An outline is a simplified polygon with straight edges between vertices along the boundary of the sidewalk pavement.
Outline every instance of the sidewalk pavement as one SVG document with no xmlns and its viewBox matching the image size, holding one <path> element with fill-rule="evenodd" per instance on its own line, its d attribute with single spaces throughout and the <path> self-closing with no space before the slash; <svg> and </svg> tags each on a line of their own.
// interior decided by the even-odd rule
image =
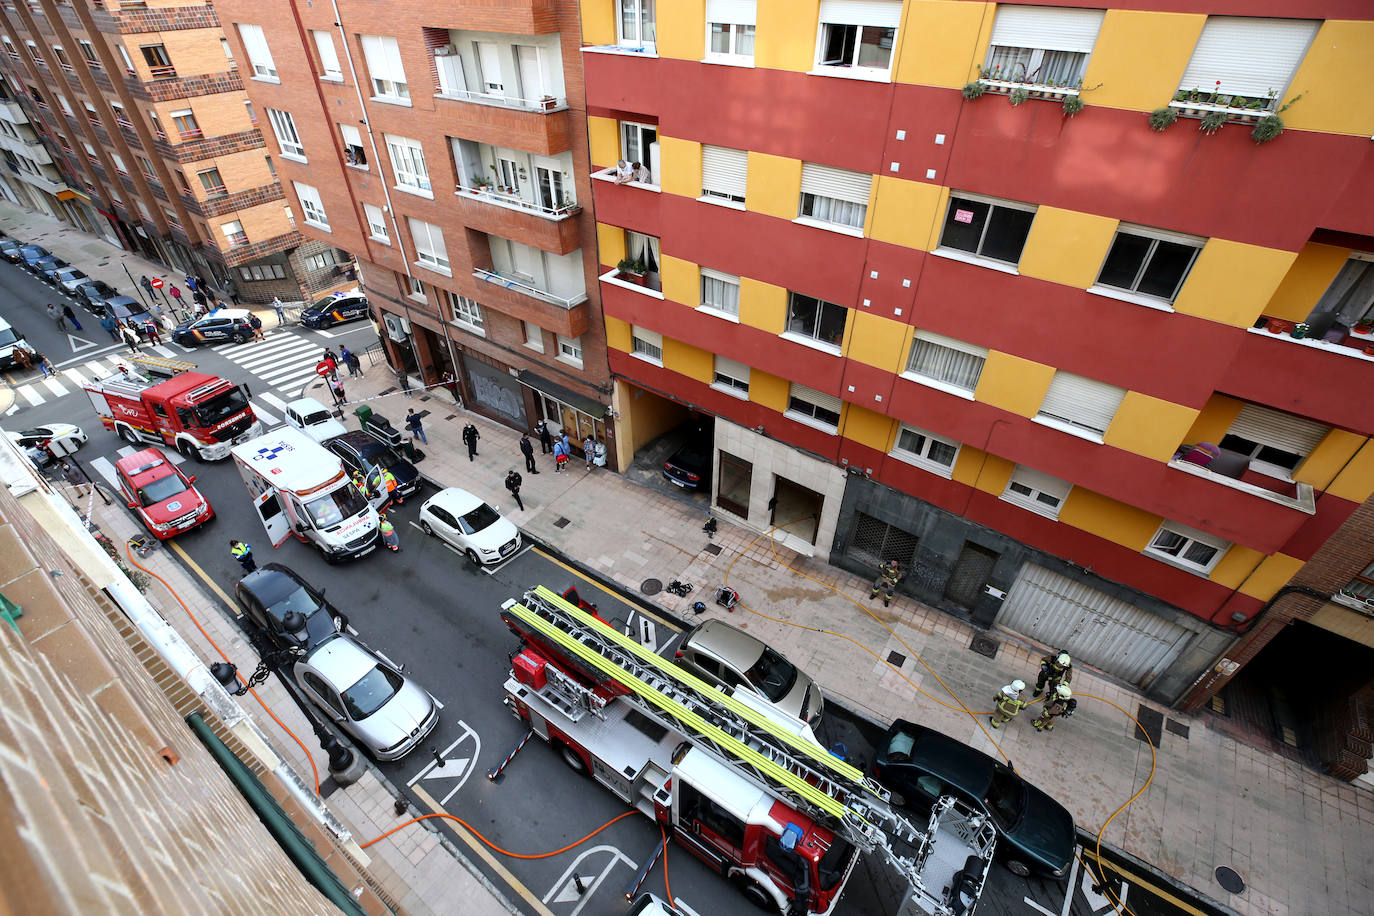
<svg viewBox="0 0 1374 916">
<path fill-rule="evenodd" d="M 379 364 L 357 379 L 341 373 L 349 400 L 342 415 L 350 427 L 357 423 L 352 411 L 362 400 L 402 431 L 408 406 L 425 413 L 422 473 L 440 486 L 460 486 L 484 498 L 534 538 L 637 594 L 646 579 L 691 581 L 697 588 L 685 599 L 661 591 L 646 600 L 689 620 L 693 601 L 768 642 L 817 679 L 829 697 L 882 723 L 901 717 L 931 726 L 994 756 L 1010 758 L 1022 774 L 1070 808 L 1079 827 L 1119 847 L 1240 914 L 1374 914 L 1374 794 L 1245 744 L 1211 727 L 1208 717 L 1180 715 L 1095 672 L 1078 667 L 1072 686 L 1081 704 L 1051 735 L 1030 728 L 1036 705 L 998 732 L 985 728 L 995 692 L 1016 676 L 1032 684 L 1045 647 L 1028 645 L 1007 632 L 993 631 L 1001 646 L 993 660 L 970 650 L 977 629 L 901 595 L 889 609 L 867 599 L 870 581 L 773 544 L 770 538 L 721 520 L 715 540 L 705 538 L 701 509 L 605 469 L 586 470 L 579 459 L 555 475 L 552 457 L 536 454 L 540 475 L 526 473 L 516 431 L 460 408 L 441 386 L 404 397 L 390 368 Z M 1167 720 L 1152 772 L 1152 751 L 1131 720 L 1145 706 Z M 715 586 L 724 582 L 739 591 L 741 606 L 730 614 L 713 602 Z M 1219 866 L 1234 868 L 1248 887 L 1231 896 L 1213 878 Z M 509 468 L 522 473 L 524 510 L 517 509 L 502 483 Z M 468 421 L 480 430 L 478 457 L 469 461 L 459 434 Z M 321 401 L 330 401 L 323 379 L 309 383 Z M 979 715 L 970 718 L 935 677 Z M 1119 815 L 1112 817 L 1149 780 L 1148 788 Z M 400 532 L 402 539 L 423 536 L 413 528 Z"/>
</svg>

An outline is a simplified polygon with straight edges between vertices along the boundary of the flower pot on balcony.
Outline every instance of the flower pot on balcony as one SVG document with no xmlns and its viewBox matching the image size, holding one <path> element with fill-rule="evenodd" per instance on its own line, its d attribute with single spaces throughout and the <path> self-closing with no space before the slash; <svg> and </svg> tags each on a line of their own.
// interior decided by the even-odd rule
<svg viewBox="0 0 1374 916">
<path fill-rule="evenodd" d="M 624 258 L 617 263 L 617 270 L 620 278 L 639 286 L 647 286 L 647 269 L 643 261 L 637 258 Z"/>
<path fill-rule="evenodd" d="M 1281 334 L 1289 332 L 1294 328 L 1294 323 L 1283 319 L 1270 318 L 1267 322 L 1266 329 L 1273 334 Z"/>
<path fill-rule="evenodd" d="M 557 105 L 557 101 L 554 97 L 546 96 L 540 100 L 540 106 L 542 111 L 552 111 Z"/>
</svg>

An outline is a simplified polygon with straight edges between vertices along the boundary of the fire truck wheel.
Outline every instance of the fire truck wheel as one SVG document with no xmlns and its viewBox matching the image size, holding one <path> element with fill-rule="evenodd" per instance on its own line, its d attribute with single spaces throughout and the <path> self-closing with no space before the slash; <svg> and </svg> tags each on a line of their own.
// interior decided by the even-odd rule
<svg viewBox="0 0 1374 916">
<path fill-rule="evenodd" d="M 177 451 L 184 457 L 198 462 L 202 460 L 200 451 L 192 446 L 184 440 L 177 442 Z"/>
<path fill-rule="evenodd" d="M 118 428 L 118 433 L 121 438 L 130 443 L 137 443 L 138 441 L 137 437 L 134 433 L 131 428 L 125 425 L 120 425 Z"/>
<path fill-rule="evenodd" d="M 587 771 L 586 763 L 580 755 L 568 745 L 562 744 L 560 747 L 560 752 L 565 762 L 569 768 L 580 775 L 585 775 Z"/>
<path fill-rule="evenodd" d="M 745 897 L 755 906 L 763 910 L 774 913 L 778 913 L 776 902 L 756 881 L 750 880 L 741 884 L 741 890 Z"/>
</svg>

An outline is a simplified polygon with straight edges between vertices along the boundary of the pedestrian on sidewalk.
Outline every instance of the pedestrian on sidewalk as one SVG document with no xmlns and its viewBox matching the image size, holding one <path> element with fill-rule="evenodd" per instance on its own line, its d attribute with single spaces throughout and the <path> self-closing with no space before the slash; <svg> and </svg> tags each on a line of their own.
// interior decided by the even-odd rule
<svg viewBox="0 0 1374 916">
<path fill-rule="evenodd" d="M 607 459 L 607 450 L 605 445 L 601 438 L 597 437 L 594 445 L 595 455 L 594 453 L 593 463 L 595 467 L 605 467 Z"/>
<path fill-rule="evenodd" d="M 555 473 L 561 473 L 564 469 L 569 460 L 569 451 L 566 442 L 566 437 L 562 437 L 554 442 L 553 451 L 555 462 Z"/>
<path fill-rule="evenodd" d="M 156 321 L 150 316 L 146 320 L 144 324 L 145 333 L 150 343 L 154 345 L 162 345 L 161 335 Z"/>
<path fill-rule="evenodd" d="M 285 323 L 283 305 L 284 305 L 279 296 L 275 296 L 272 302 L 272 306 L 275 312 L 279 327 Z"/>
<path fill-rule="evenodd" d="M 194 293 L 194 292 L 198 291 L 199 285 L 195 276 L 189 274 L 185 276 L 183 281 L 185 286 Z"/>
<path fill-rule="evenodd" d="M 405 419 L 406 425 L 410 431 L 412 439 L 417 438 L 424 444 L 428 444 L 426 435 L 423 429 L 421 415 L 416 413 L 413 408 L 409 408 Z"/>
<path fill-rule="evenodd" d="M 1040 669 L 1033 695 L 1038 698 L 1047 688 L 1052 696 L 1057 687 L 1062 684 L 1068 685 L 1072 679 L 1072 663 L 1068 652 L 1061 650 L 1055 653 L 1048 654 L 1042 657 Z"/>
<path fill-rule="evenodd" d="M 182 307 L 183 294 L 180 288 L 175 284 L 170 284 L 168 291 L 173 300 L 173 305 L 178 309 Z"/>
<path fill-rule="evenodd" d="M 339 355 L 341 360 L 348 369 L 350 378 L 355 377 L 360 374 L 360 368 L 356 356 L 347 346 L 342 346 Z"/>
<path fill-rule="evenodd" d="M 336 374 L 330 377 L 328 383 L 336 406 L 341 406 L 348 403 L 342 381 Z"/>
<path fill-rule="evenodd" d="M 884 598 L 884 607 L 889 606 L 897 585 L 902 577 L 898 562 L 894 559 L 882 565 L 878 576 L 873 583 L 869 599 L 871 601 L 877 597 L 881 591 L 885 591 Z"/>
<path fill-rule="evenodd" d="M 49 303 L 46 307 L 47 314 L 55 323 L 60 331 L 67 331 L 67 327 L 63 313 L 58 308 L 55 304 Z"/>
<path fill-rule="evenodd" d="M 589 434 L 583 439 L 582 446 L 584 450 L 585 466 L 585 470 L 589 471 L 592 469 L 595 456 L 595 439 Z"/>
<path fill-rule="evenodd" d="M 411 389 L 408 377 L 404 370 L 399 367 L 393 370 L 398 379 L 398 383 L 405 397 L 410 399 L 412 396 Z"/>
<path fill-rule="evenodd" d="M 520 450 L 524 457 L 527 472 L 534 474 L 539 474 L 534 457 L 532 444 L 527 433 L 522 433 L 519 445 Z"/>
<path fill-rule="evenodd" d="M 504 484 L 514 498 L 519 509 L 523 511 L 524 509 L 520 494 L 520 489 L 523 481 L 522 476 L 513 469 L 509 469 Z"/>
<path fill-rule="evenodd" d="M 237 286 L 231 277 L 226 277 L 223 287 L 225 293 L 231 304 L 238 305 L 239 303 Z"/>
<path fill-rule="evenodd" d="M 139 283 L 142 286 L 150 300 L 154 300 L 155 296 L 154 288 L 151 284 L 151 280 L 145 275 L 141 275 Z"/>
<path fill-rule="evenodd" d="M 127 324 L 121 324 L 119 332 L 120 336 L 133 354 L 137 354 L 141 351 L 139 347 L 140 339 L 138 332 L 132 327 Z"/>
<path fill-rule="evenodd" d="M 1078 702 L 1073 699 L 1071 689 L 1061 683 L 1046 701 L 1039 717 L 1032 722 L 1033 726 L 1039 731 L 1052 731 L 1055 725 L 1054 720 L 1057 718 L 1071 716 Z"/>
<path fill-rule="evenodd" d="M 265 340 L 265 336 L 263 330 L 263 324 L 260 318 L 255 314 L 250 314 L 249 323 L 253 330 L 254 338 L 258 340 Z"/>
<path fill-rule="evenodd" d="M 994 730 L 1010 721 L 1029 703 L 1021 698 L 1021 693 L 1025 688 L 1025 683 L 1019 679 L 1015 679 L 1009 684 L 1003 687 L 995 698 L 995 714 L 988 718 Z"/>
<path fill-rule="evenodd" d="M 231 555 L 240 565 L 245 576 L 256 570 L 257 566 L 253 557 L 251 545 L 231 538 L 229 542 Z"/>
<path fill-rule="evenodd" d="M 535 423 L 535 430 L 541 443 L 541 454 L 550 454 L 553 450 L 553 446 L 551 433 L 545 420 L 541 418 Z"/>
<path fill-rule="evenodd" d="M 34 367 L 33 352 L 26 347 L 25 342 L 21 342 L 12 347 L 12 355 L 14 360 L 20 367 L 26 371 L 31 371 Z"/>
<path fill-rule="evenodd" d="M 100 326 L 109 333 L 114 341 L 119 342 L 120 338 L 117 323 L 111 313 L 107 312 L 105 316 L 101 318 L 99 322 Z"/>
<path fill-rule="evenodd" d="M 382 539 L 385 545 L 392 551 L 400 551 L 400 545 L 398 536 L 393 525 L 387 516 L 383 514 L 380 519 L 379 527 Z"/>
<path fill-rule="evenodd" d="M 197 288 L 192 294 L 192 301 L 197 312 L 204 310 L 207 302 L 206 294 Z"/>
<path fill-rule="evenodd" d="M 477 455 L 477 443 L 480 438 L 480 434 L 477 428 L 472 423 L 468 423 L 462 431 L 462 439 L 467 447 L 469 460 L 472 461 Z"/>
<path fill-rule="evenodd" d="M 91 486 L 90 480 L 74 462 L 63 461 L 61 465 L 62 472 L 70 485 L 75 488 L 78 494 L 84 496 L 86 492 L 85 487 Z"/>
<path fill-rule="evenodd" d="M 83 327 L 69 304 L 62 305 L 62 313 L 66 320 L 69 321 L 76 330 L 81 331 Z"/>
</svg>

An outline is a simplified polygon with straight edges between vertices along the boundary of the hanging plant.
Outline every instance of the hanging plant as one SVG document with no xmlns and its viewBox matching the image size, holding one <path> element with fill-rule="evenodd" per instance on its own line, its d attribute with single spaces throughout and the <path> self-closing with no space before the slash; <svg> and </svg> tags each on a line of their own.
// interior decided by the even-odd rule
<svg viewBox="0 0 1374 916">
<path fill-rule="evenodd" d="M 1010 93 L 1009 98 L 1009 102 L 1013 107 L 1018 106 L 1028 99 L 1030 93 L 1024 88 L 1017 88 Z"/>
<path fill-rule="evenodd" d="M 965 85 L 962 90 L 962 94 L 965 99 L 972 100 L 979 98 L 987 91 L 987 85 L 980 81 L 975 81 Z"/>
<path fill-rule="evenodd" d="M 1154 130 L 1158 132 L 1162 132 L 1176 121 L 1178 116 L 1177 110 L 1171 107 L 1164 107 L 1151 112 L 1149 116 L 1149 126 Z"/>
<path fill-rule="evenodd" d="M 1226 121 L 1228 115 L 1224 112 L 1216 111 L 1210 111 L 1199 121 L 1199 130 L 1208 135 L 1215 134 Z"/>
<path fill-rule="evenodd" d="M 1271 115 L 1262 119 L 1256 124 L 1251 133 L 1252 138 L 1258 145 L 1268 142 L 1279 136 L 1284 130 L 1284 121 L 1277 115 Z"/>
<path fill-rule="evenodd" d="M 1080 96 L 1076 95 L 1069 95 L 1064 97 L 1062 104 L 1063 113 L 1065 117 L 1072 117 L 1081 111 L 1085 106 Z"/>
</svg>

